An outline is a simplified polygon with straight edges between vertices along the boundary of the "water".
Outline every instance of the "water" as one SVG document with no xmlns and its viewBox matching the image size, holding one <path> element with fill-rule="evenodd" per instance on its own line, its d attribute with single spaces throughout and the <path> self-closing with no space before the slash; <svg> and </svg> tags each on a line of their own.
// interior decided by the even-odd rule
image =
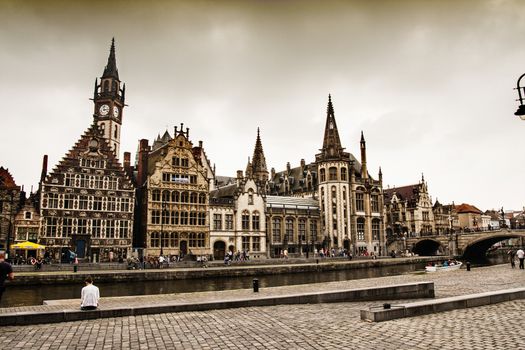
<svg viewBox="0 0 525 350">
<path fill-rule="evenodd" d="M 145 281 L 114 283 L 97 283 L 102 297 L 178 293 L 208 291 L 217 291 L 252 288 L 253 278 L 258 277 L 260 288 L 288 285 L 329 282 L 404 274 L 418 270 L 424 270 L 424 263 L 335 271 L 284 274 L 238 277 L 222 277 L 198 279 L 156 281 Z M 74 285 L 64 285 L 13 286 L 9 286 L 4 294 L 0 307 L 7 307 L 37 305 L 42 305 L 44 300 L 69 299 L 80 298 L 80 291 L 84 284 Z"/>
</svg>

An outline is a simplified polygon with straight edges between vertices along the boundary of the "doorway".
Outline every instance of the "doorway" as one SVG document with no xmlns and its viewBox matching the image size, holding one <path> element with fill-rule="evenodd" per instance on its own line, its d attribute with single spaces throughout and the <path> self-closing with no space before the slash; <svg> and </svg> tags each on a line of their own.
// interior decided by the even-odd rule
<svg viewBox="0 0 525 350">
<path fill-rule="evenodd" d="M 226 245 L 225 242 L 221 241 L 216 241 L 214 244 L 213 252 L 213 256 L 215 260 L 223 260 L 225 256 L 226 249 Z"/>
</svg>

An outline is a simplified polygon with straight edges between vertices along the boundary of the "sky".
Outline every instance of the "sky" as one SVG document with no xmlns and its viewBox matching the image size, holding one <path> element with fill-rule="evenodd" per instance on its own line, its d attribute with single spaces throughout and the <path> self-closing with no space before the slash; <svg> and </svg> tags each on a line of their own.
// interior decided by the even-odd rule
<svg viewBox="0 0 525 350">
<path fill-rule="evenodd" d="M 445 203 L 469 203 L 483 210 L 498 208 L 521 210 L 525 205 L 524 159 L 525 123 L 513 114 L 517 108 L 516 80 L 525 72 L 525 45 L 520 44 L 525 33 L 525 2 L 517 0 L 473 1 L 276 1 L 53 1 L 0 0 L 0 166 L 8 168 L 18 185 L 36 189 L 40 175 L 43 154 L 49 155 L 49 170 L 57 164 L 92 122 L 93 106 L 91 99 L 95 77 L 100 77 L 107 62 L 111 38 L 115 36 L 117 64 L 120 78 L 126 85 L 126 108 L 123 115 L 121 152 L 130 151 L 134 160 L 139 138 L 152 139 L 183 122 L 195 146 L 202 139 L 209 161 L 216 165 L 217 175 L 234 176 L 237 169 L 244 169 L 253 152 L 258 126 L 268 166 L 282 172 L 288 162 L 298 167 L 302 158 L 311 163 L 322 146 L 328 96 L 331 94 L 342 145 L 359 159 L 360 132 L 366 137 L 368 170 L 374 178 L 382 168 L 384 189 L 418 183 L 424 173 L 432 199 Z"/>
</svg>

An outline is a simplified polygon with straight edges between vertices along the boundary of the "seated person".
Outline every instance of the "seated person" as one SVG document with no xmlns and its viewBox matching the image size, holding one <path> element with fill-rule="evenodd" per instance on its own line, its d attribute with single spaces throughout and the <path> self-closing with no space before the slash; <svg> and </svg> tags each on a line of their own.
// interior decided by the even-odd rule
<svg viewBox="0 0 525 350">
<path fill-rule="evenodd" d="M 98 307 L 99 303 L 100 296 L 99 292 L 99 288 L 93 285 L 93 280 L 91 276 L 87 276 L 85 280 L 86 286 L 82 288 L 81 295 L 81 310 L 94 310 Z"/>
</svg>

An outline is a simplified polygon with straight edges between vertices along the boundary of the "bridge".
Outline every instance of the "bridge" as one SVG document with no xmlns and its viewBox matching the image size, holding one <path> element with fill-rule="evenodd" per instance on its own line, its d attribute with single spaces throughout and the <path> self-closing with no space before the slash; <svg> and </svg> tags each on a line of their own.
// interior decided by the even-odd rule
<svg viewBox="0 0 525 350">
<path fill-rule="evenodd" d="M 525 229 L 516 230 L 506 229 L 499 230 L 474 232 L 461 232 L 444 235 L 440 235 L 413 237 L 406 237 L 406 249 L 420 255 L 434 255 L 441 254 L 452 256 L 460 256 L 464 259 L 473 260 L 483 259 L 488 249 L 496 243 L 514 238 L 520 239 L 517 244 L 523 247 L 525 242 Z"/>
</svg>

